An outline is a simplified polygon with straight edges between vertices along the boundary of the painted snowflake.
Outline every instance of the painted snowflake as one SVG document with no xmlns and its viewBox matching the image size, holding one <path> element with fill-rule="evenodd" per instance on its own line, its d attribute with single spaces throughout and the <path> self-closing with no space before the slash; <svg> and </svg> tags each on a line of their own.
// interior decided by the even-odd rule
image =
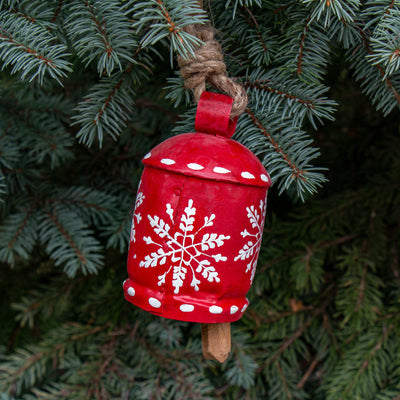
<svg viewBox="0 0 400 400">
<path fill-rule="evenodd" d="M 174 287 L 174 293 L 178 294 L 190 269 L 192 279 L 190 285 L 195 291 L 199 291 L 200 279 L 203 278 L 210 282 L 221 282 L 218 273 L 212 263 L 216 262 L 226 261 L 227 257 L 220 254 L 210 254 L 208 250 L 223 246 L 225 241 L 230 239 L 230 236 L 214 233 L 204 233 L 204 230 L 212 226 L 215 219 L 215 214 L 204 217 L 204 224 L 194 233 L 194 228 L 196 209 L 193 205 L 193 201 L 191 198 L 180 219 L 179 230 L 172 235 L 170 224 L 157 216 L 148 216 L 151 226 L 158 237 L 160 242 L 166 243 L 166 246 L 156 242 L 150 236 L 142 238 L 148 245 L 159 246 L 157 250 L 148 255 L 139 263 L 140 267 L 156 267 L 166 265 L 166 272 L 158 276 L 158 285 L 160 286 L 164 284 L 168 274 L 172 271 L 172 284 Z M 174 226 L 174 211 L 170 204 L 166 204 L 166 211 L 170 221 Z"/>
<path fill-rule="evenodd" d="M 233 261 L 250 259 L 248 265 L 247 263 L 246 272 L 251 271 L 250 281 L 253 282 L 256 269 L 258 254 L 260 250 L 263 228 L 266 212 L 266 201 L 260 200 L 259 209 L 260 211 L 253 205 L 246 207 L 247 215 L 253 231 L 253 233 L 248 232 L 246 228 L 241 233 L 242 238 L 249 238 L 247 241 L 239 251 L 238 255 L 234 259 Z"/>
<path fill-rule="evenodd" d="M 131 243 L 136 241 L 135 236 L 135 225 L 137 224 L 142 220 L 141 213 L 136 211 L 143 202 L 145 198 L 144 194 L 142 192 L 138 192 L 137 195 L 135 203 L 135 207 L 133 215 L 132 223 L 131 228 L 130 239 Z M 136 219 L 136 224 L 135 223 L 135 217 Z"/>
</svg>

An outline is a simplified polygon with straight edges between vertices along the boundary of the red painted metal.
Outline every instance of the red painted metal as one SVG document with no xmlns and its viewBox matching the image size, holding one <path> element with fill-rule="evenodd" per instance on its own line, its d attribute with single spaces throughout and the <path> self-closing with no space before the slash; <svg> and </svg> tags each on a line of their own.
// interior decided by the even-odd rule
<svg viewBox="0 0 400 400">
<path fill-rule="evenodd" d="M 145 168 L 139 186 L 133 217 L 128 259 L 128 277 L 123 286 L 126 299 L 145 310 L 165 318 L 205 323 L 232 322 L 240 318 L 249 304 L 246 295 L 253 281 L 260 247 L 266 208 L 266 194 L 271 182 L 266 170 L 254 154 L 241 144 L 228 138 L 234 133 L 236 122 L 229 119 L 232 101 L 228 96 L 204 92 L 198 106 L 195 125 L 196 133 L 189 133 L 173 137 L 160 144 L 143 158 Z"/>
</svg>

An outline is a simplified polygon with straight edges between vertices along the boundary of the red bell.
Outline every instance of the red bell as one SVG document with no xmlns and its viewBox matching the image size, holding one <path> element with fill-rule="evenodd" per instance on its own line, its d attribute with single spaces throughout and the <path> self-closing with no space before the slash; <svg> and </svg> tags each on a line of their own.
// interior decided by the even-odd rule
<svg viewBox="0 0 400 400">
<path fill-rule="evenodd" d="M 260 248 L 266 209 L 266 196 L 270 178 L 260 161 L 247 148 L 230 138 L 236 126 L 236 122 L 229 119 L 232 102 L 231 97 L 204 91 L 198 105 L 195 126 L 196 133 L 183 134 L 168 139 L 156 147 L 143 158 L 144 170 L 139 186 L 133 218 L 128 259 L 128 277 L 123 286 L 126 299 L 145 310 L 163 317 L 187 321 L 206 323 L 230 322 L 238 320 L 248 306 L 246 295 L 253 280 Z"/>
</svg>

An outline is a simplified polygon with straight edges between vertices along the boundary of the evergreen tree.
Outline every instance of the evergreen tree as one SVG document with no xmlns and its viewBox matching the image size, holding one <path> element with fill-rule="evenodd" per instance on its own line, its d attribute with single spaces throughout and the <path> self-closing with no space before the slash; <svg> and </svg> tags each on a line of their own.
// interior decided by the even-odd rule
<svg viewBox="0 0 400 400">
<path fill-rule="evenodd" d="M 0 261 L 0 399 L 235 399 L 400 400 L 400 159 L 399 116 L 400 94 L 400 0 L 301 0 L 284 2 L 261 0 L 215 0 L 204 4 L 204 13 L 195 0 L 0 0 Z M 233 351 L 227 362 L 221 365 L 202 359 L 199 325 L 158 318 L 126 303 L 120 287 L 126 276 L 126 255 L 134 200 L 141 169 L 141 158 L 156 144 L 173 134 L 193 131 L 195 106 L 177 70 L 176 56 L 189 57 L 202 42 L 184 29 L 189 25 L 209 22 L 217 29 L 228 72 L 248 91 L 249 103 L 234 136 L 261 159 L 272 178 L 263 244 L 255 280 L 249 295 L 250 307 L 241 321 L 232 325 Z"/>
</svg>

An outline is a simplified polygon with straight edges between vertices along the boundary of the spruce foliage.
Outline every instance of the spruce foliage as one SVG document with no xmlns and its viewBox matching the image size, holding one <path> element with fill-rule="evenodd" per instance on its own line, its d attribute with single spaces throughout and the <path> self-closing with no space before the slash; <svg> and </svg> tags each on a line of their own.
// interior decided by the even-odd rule
<svg viewBox="0 0 400 400">
<path fill-rule="evenodd" d="M 258 0 L 215 1 L 204 4 L 204 13 L 193 0 L 83 0 L 68 2 L 60 0 L 0 0 L 0 300 L 0 400 L 152 399 L 385 400 L 400 399 L 400 269 L 400 214 L 399 108 L 400 102 L 400 0 L 301 0 L 289 2 Z M 210 22 L 216 27 L 229 73 L 248 91 L 249 105 L 239 120 L 235 138 L 252 150 L 263 162 L 272 178 L 263 244 L 254 284 L 249 294 L 250 307 L 241 321 L 232 325 L 232 354 L 222 366 L 201 357 L 200 325 L 158 318 L 126 303 L 119 287 L 126 276 L 126 255 L 135 193 L 142 170 L 140 160 L 153 146 L 172 134 L 193 131 L 195 109 L 176 69 L 175 56 L 187 57 L 200 42 L 183 29 L 189 24 Z"/>
</svg>

